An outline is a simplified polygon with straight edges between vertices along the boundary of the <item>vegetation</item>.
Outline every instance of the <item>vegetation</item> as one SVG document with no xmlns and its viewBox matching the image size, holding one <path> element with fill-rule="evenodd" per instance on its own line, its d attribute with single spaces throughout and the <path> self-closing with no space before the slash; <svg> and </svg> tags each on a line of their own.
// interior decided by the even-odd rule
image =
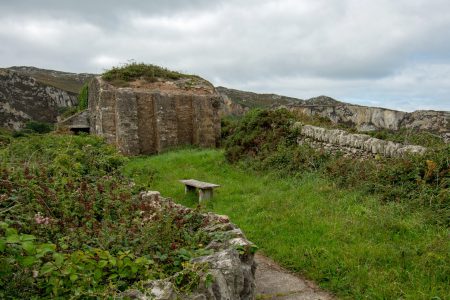
<svg viewBox="0 0 450 300">
<path fill-rule="evenodd" d="M 88 108 L 88 84 L 84 84 L 81 89 L 77 98 L 78 100 L 78 106 L 77 104 L 78 111 L 82 111 Z"/>
<path fill-rule="evenodd" d="M 35 121 L 28 121 L 25 125 L 25 130 L 32 133 L 37 133 L 42 134 L 51 132 L 53 129 L 53 125 L 48 123 Z"/>
<path fill-rule="evenodd" d="M 432 211 L 424 205 L 414 208 L 401 201 L 382 202 L 378 196 L 369 194 L 358 188 L 350 190 L 341 188 L 331 180 L 323 177 L 317 172 L 305 170 L 291 176 L 283 176 L 283 171 L 277 172 L 244 168 L 244 164 L 228 164 L 222 151 L 193 149 L 173 152 L 151 157 L 134 158 L 125 164 L 124 172 L 140 185 L 147 185 L 152 189 L 180 200 L 185 205 L 195 207 L 199 201 L 196 196 L 184 194 L 183 186 L 178 183 L 179 179 L 192 178 L 220 184 L 220 188 L 215 190 L 214 199 L 206 204 L 207 209 L 217 213 L 229 215 L 232 221 L 242 228 L 248 238 L 257 244 L 262 251 L 291 270 L 301 273 L 314 280 L 322 287 L 332 291 L 343 299 L 445 299 L 450 293 L 450 252 L 447 227 L 430 222 L 429 216 Z"/>
<path fill-rule="evenodd" d="M 140 79 L 146 80 L 152 82 L 156 81 L 159 78 L 164 79 L 177 80 L 183 78 L 194 78 L 197 76 L 184 74 L 178 72 L 169 70 L 165 68 L 151 64 L 148 64 L 132 62 L 124 65 L 120 67 L 115 67 L 103 73 L 102 78 L 113 83 L 117 85 L 123 85 L 124 83 Z"/>
<path fill-rule="evenodd" d="M 406 156 L 402 158 L 390 158 L 378 157 L 372 160 L 356 160 L 349 157 L 339 156 L 332 156 L 321 150 L 317 151 L 306 145 L 298 146 L 296 142 L 297 133 L 291 126 L 295 120 L 294 116 L 289 112 L 285 110 L 268 111 L 264 110 L 254 110 L 248 114 L 239 122 L 235 123 L 234 129 L 227 128 L 228 136 L 225 142 L 225 157 L 231 162 L 245 162 L 246 166 L 259 170 L 277 170 L 282 174 L 292 176 L 300 175 L 305 172 L 315 171 L 331 179 L 342 188 L 357 187 L 364 191 L 380 195 L 383 201 L 405 202 L 413 207 L 424 206 L 433 208 L 434 212 L 429 218 L 450 225 L 450 145 L 430 149 L 425 156 Z"/>
<path fill-rule="evenodd" d="M 77 106 L 66 108 L 62 111 L 61 115 L 63 118 L 67 118 L 79 112 L 87 109 L 88 107 L 88 83 L 85 83 L 81 88 L 77 97 L 78 101 L 78 102 Z"/>
<path fill-rule="evenodd" d="M 434 148 L 442 148 L 446 146 L 442 138 L 439 136 L 428 132 L 410 129 L 403 128 L 397 131 L 384 129 L 364 133 L 380 139 L 387 140 L 399 143 L 405 144 L 420 145 L 425 147 Z"/>
<path fill-rule="evenodd" d="M 141 188 L 120 175 L 119 168 L 127 160 L 99 138 L 87 136 L 31 135 L 25 138 L 16 138 L 3 145 L 0 151 L 0 269 L 0 298 L 24 299 L 47 298 L 57 299 L 76 298 L 103 298 L 113 297 L 130 287 L 140 288 L 142 281 L 164 278 L 176 275 L 173 280 L 177 287 L 183 290 L 199 284 L 203 277 L 202 273 L 207 271 L 188 264 L 189 258 L 208 253 L 200 247 L 209 241 L 206 235 L 198 230 L 204 220 L 196 210 L 186 214 L 180 214 L 168 208 L 158 209 L 142 202 L 136 193 Z"/>
</svg>

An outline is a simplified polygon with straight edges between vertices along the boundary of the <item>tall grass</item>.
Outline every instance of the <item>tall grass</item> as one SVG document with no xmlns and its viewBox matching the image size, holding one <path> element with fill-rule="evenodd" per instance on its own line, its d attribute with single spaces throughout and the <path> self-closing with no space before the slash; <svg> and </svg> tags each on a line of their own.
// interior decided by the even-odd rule
<svg viewBox="0 0 450 300">
<path fill-rule="evenodd" d="M 124 167 L 124 173 L 134 179 L 136 183 L 161 192 L 164 196 L 172 197 L 185 205 L 196 206 L 198 201 L 196 195 L 185 195 L 183 186 L 178 179 L 193 178 L 222 185 L 216 190 L 213 200 L 206 204 L 206 209 L 227 215 L 244 230 L 248 238 L 257 244 L 263 252 L 291 270 L 303 274 L 342 298 L 355 299 L 432 299 L 445 299 L 450 293 L 450 247 L 448 237 L 448 228 L 430 223 L 425 216 L 428 212 L 424 207 L 413 212 L 403 204 L 392 202 L 383 204 L 376 196 L 368 196 L 357 190 L 350 191 L 338 188 L 331 181 L 324 179 L 315 173 L 306 173 L 296 177 L 281 178 L 270 172 L 250 171 L 227 163 L 222 152 L 214 150 L 181 150 L 151 157 L 134 158 Z"/>
</svg>

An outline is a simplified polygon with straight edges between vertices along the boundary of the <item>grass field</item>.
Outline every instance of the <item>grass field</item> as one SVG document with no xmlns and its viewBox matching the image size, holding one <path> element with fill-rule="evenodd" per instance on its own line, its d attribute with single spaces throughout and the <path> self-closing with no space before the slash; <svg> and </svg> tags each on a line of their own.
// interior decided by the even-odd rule
<svg viewBox="0 0 450 300">
<path fill-rule="evenodd" d="M 261 251 L 289 269 L 302 274 L 318 283 L 322 287 L 335 293 L 338 297 L 353 299 L 447 299 L 450 294 L 450 250 L 448 229 L 425 223 L 424 211 L 412 212 L 400 204 L 393 203 L 383 204 L 374 196 L 367 196 L 357 191 L 339 190 L 330 182 L 323 179 L 317 174 L 306 174 L 300 178 L 281 178 L 271 174 L 256 173 L 226 163 L 222 151 L 186 149 L 155 156 L 131 159 L 124 169 L 125 174 L 135 179 L 136 183 L 161 192 L 163 196 L 170 197 L 187 206 L 197 206 L 197 196 L 185 195 L 183 185 L 177 180 L 192 178 L 219 184 L 213 200 L 206 204 L 206 209 L 230 216 L 231 220 L 244 230 L 248 238 L 257 244 Z"/>
</svg>

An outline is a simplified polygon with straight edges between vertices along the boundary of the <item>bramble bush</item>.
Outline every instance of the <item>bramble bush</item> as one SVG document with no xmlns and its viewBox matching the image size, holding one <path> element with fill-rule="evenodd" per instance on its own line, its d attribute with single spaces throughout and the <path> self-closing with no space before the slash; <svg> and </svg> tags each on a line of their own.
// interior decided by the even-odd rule
<svg viewBox="0 0 450 300">
<path fill-rule="evenodd" d="M 193 257 L 206 254 L 200 246 L 208 243 L 210 238 L 198 230 L 204 221 L 202 215 L 195 210 L 183 215 L 169 209 L 160 211 L 146 204 L 136 195 L 140 188 L 120 175 L 120 168 L 127 159 L 99 138 L 90 136 L 32 135 L 26 138 L 16 138 L 0 150 L 0 263 L 0 298 L 32 299 L 37 298 L 102 298 L 114 297 L 124 290 L 147 280 L 165 278 L 178 274 L 174 282 L 181 291 L 198 283 L 208 274 L 194 273 L 193 267 L 186 263 Z"/>
<path fill-rule="evenodd" d="M 378 194 L 383 201 L 393 201 L 410 203 L 412 207 L 423 207 L 432 208 L 433 214 L 430 218 L 435 222 L 449 224 L 450 216 L 450 145 L 446 145 L 441 141 L 436 140 L 436 136 L 425 133 L 411 134 L 402 139 L 407 140 L 414 139 L 430 147 L 425 155 L 407 155 L 401 158 L 391 158 L 377 157 L 376 159 L 360 160 L 339 155 L 333 156 L 321 150 L 314 149 L 307 145 L 297 145 L 296 140 L 299 132 L 291 126 L 299 117 L 284 109 L 271 111 L 258 109 L 251 111 L 240 120 L 227 123 L 226 130 L 224 134 L 225 157 L 231 162 L 243 162 L 256 169 L 265 170 L 274 170 L 283 176 L 296 176 L 306 172 L 318 172 L 330 178 L 339 186 L 348 188 L 357 187 L 369 192 Z M 395 137 L 398 141 L 402 140 L 401 133 L 397 133 Z M 389 138 L 393 139 L 395 135 L 391 134 Z"/>
</svg>

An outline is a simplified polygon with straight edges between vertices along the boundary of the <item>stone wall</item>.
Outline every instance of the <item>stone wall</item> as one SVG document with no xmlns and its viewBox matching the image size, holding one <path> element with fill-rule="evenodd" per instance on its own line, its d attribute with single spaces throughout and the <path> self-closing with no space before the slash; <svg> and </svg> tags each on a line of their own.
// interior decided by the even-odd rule
<svg viewBox="0 0 450 300">
<path fill-rule="evenodd" d="M 109 143 L 116 145 L 122 153 L 127 155 L 150 154 L 156 153 L 182 145 L 192 144 L 204 147 L 215 147 L 220 137 L 220 121 L 218 113 L 219 104 L 218 97 L 213 88 L 200 90 L 181 89 L 170 84 L 154 86 L 156 87 L 138 88 L 133 87 L 119 88 L 114 86 L 97 77 L 89 84 L 89 104 L 91 132 L 105 137 Z"/>
<path fill-rule="evenodd" d="M 144 291 L 132 290 L 125 291 L 123 296 L 133 299 L 148 300 L 146 299 L 163 300 L 190 299 L 195 300 L 205 299 L 214 300 L 253 300 L 255 297 L 255 281 L 256 263 L 254 260 L 254 246 L 251 242 L 247 240 L 243 232 L 229 221 L 228 217 L 208 213 L 203 215 L 206 226 L 200 229 L 212 237 L 212 241 L 204 248 L 214 251 L 210 255 L 198 257 L 191 260 L 191 264 L 209 264 L 208 272 L 213 276 L 213 283 L 209 286 L 202 284 L 189 294 L 180 294 L 173 285 L 170 278 L 163 280 L 154 280 L 144 284 Z M 141 199 L 153 207 L 168 207 L 175 210 L 180 214 L 190 213 L 190 209 L 175 203 L 169 199 L 166 199 L 160 196 L 159 192 L 152 191 L 140 193 Z M 219 235 L 220 239 L 214 238 Z M 238 247 L 242 251 L 237 251 Z"/>
<path fill-rule="evenodd" d="M 351 134 L 343 130 L 333 129 L 327 129 L 319 127 L 297 123 L 293 126 L 300 129 L 300 135 L 298 139 L 298 144 L 306 143 L 314 147 L 318 147 L 323 148 L 331 152 L 336 152 L 338 151 L 348 155 L 363 157 L 378 155 L 383 155 L 389 157 L 398 157 L 402 156 L 406 153 L 418 154 L 422 154 L 426 151 L 425 147 L 414 145 L 405 145 L 375 138 L 364 134 Z"/>
</svg>

